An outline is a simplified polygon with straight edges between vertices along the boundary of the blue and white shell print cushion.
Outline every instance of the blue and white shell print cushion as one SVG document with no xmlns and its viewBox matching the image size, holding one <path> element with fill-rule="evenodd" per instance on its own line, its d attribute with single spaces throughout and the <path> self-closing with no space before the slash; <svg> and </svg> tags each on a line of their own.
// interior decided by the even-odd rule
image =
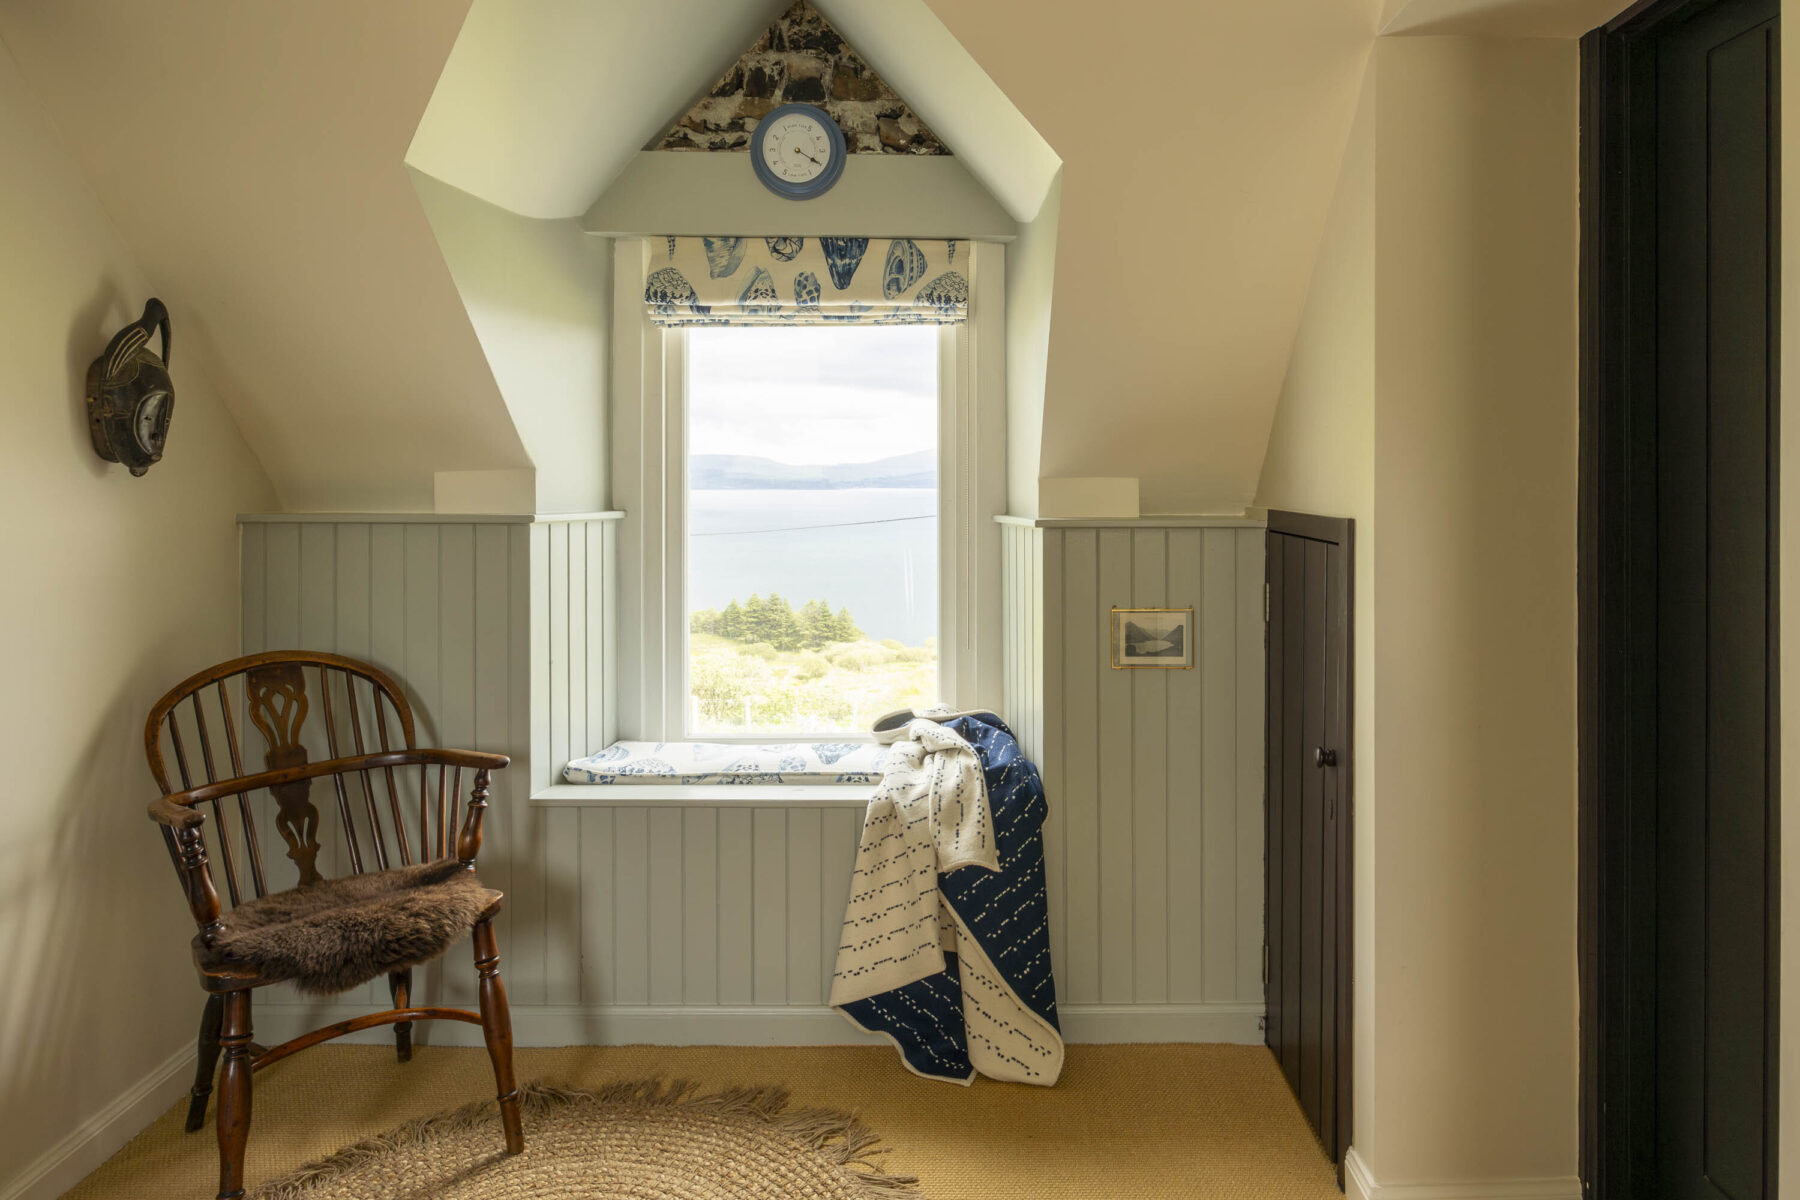
<svg viewBox="0 0 1800 1200">
<path fill-rule="evenodd" d="M 564 781 L 575 784 L 873 784 L 879 781 L 887 746 L 862 742 L 757 744 L 621 741 L 599 753 L 570 762 L 563 770 Z"/>
</svg>

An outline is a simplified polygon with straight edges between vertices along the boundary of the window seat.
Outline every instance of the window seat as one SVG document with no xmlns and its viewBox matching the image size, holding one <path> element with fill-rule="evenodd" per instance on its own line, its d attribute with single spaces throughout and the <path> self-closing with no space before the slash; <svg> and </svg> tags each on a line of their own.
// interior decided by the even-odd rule
<svg viewBox="0 0 1800 1200">
<path fill-rule="evenodd" d="M 752 744 L 728 743 L 620 741 L 600 753 L 569 762 L 562 772 L 565 783 L 577 785 L 802 785 L 873 785 L 879 781 L 881 760 L 888 747 L 868 742 Z"/>
</svg>

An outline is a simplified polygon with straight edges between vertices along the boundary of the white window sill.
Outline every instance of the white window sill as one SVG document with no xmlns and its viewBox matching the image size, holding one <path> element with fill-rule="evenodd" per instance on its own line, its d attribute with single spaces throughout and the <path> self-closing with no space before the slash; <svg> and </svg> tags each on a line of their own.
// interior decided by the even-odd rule
<svg viewBox="0 0 1800 1200">
<path fill-rule="evenodd" d="M 714 807 L 760 805 L 794 808 L 825 807 L 865 808 L 875 789 L 875 784 L 848 785 L 804 784 L 578 784 L 558 783 L 539 790 L 529 797 L 532 807 L 608 807 L 681 806 Z"/>
</svg>

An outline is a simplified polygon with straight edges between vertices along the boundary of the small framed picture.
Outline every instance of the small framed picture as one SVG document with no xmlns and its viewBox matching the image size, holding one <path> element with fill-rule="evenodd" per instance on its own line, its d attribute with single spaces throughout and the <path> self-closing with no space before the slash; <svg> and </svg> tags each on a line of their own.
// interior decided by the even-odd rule
<svg viewBox="0 0 1800 1200">
<path fill-rule="evenodd" d="M 1113 608 L 1111 612 L 1112 628 L 1112 668 L 1117 669 L 1190 669 L 1194 666 L 1193 609 L 1133 609 Z"/>
</svg>

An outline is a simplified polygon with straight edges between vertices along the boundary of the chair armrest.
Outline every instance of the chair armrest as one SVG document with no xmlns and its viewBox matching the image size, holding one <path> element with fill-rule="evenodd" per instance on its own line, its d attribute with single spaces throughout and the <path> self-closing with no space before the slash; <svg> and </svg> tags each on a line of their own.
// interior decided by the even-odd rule
<svg viewBox="0 0 1800 1200">
<path fill-rule="evenodd" d="M 151 818 L 163 826 L 172 841 L 178 870 L 191 913 L 199 929 L 202 940 L 209 946 L 221 928 L 221 903 L 210 873 L 209 862 L 201 829 L 205 822 L 205 814 L 190 807 L 170 802 L 170 797 L 160 797 L 148 806 Z"/>
<path fill-rule="evenodd" d="M 324 760 L 206 784 L 171 793 L 150 805 L 150 817 L 162 824 L 179 827 L 187 824 L 187 820 L 176 816 L 170 808 L 189 808 L 198 803 L 306 779 L 352 772 L 415 765 L 435 765 L 491 771 L 509 766 L 508 756 L 474 751 L 428 748 L 388 751 Z"/>
<path fill-rule="evenodd" d="M 148 814 L 152 820 L 172 830 L 200 827 L 206 819 L 204 813 L 186 805 L 174 803 L 169 797 L 159 797 L 148 804 Z"/>
</svg>

